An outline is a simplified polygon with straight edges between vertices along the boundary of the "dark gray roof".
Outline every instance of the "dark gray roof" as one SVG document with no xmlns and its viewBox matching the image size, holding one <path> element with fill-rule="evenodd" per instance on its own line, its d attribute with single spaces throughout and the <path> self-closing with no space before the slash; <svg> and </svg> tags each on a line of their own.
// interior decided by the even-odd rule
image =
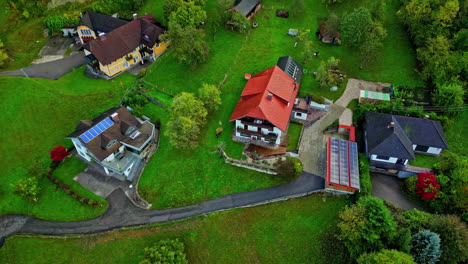
<svg viewBox="0 0 468 264">
<path fill-rule="evenodd" d="M 87 11 L 83 16 L 80 21 L 80 25 L 84 25 L 95 31 L 105 32 L 106 33 L 111 32 L 111 31 L 128 23 L 129 21 L 124 20 L 112 17 L 113 16 L 103 15 L 105 14 L 96 13 L 92 11 Z"/>
<path fill-rule="evenodd" d="M 235 10 L 244 16 L 247 16 L 255 7 L 260 1 L 261 0 L 236 0 L 235 4 Z"/>
<path fill-rule="evenodd" d="M 292 78 L 294 79 L 296 83 L 300 84 L 302 76 L 303 71 L 303 67 L 299 64 L 290 56 L 283 56 L 285 57 L 281 57 L 278 59 L 277 66 L 279 67 Z"/>
<path fill-rule="evenodd" d="M 406 159 L 414 159 L 413 144 L 418 145 L 446 149 L 447 145 L 443 133 L 442 128 L 439 121 L 401 116 L 395 116 L 386 114 L 367 112 L 365 116 L 366 118 L 366 131 L 367 153 L 370 154 L 394 157 Z M 394 125 L 390 126 L 393 121 Z"/>
</svg>

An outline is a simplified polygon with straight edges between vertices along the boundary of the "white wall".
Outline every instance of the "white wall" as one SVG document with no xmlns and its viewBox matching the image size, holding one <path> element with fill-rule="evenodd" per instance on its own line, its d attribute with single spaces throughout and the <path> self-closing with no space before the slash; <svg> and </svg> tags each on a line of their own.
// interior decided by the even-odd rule
<svg viewBox="0 0 468 264">
<path fill-rule="evenodd" d="M 441 153 L 442 149 L 438 148 L 436 148 L 430 147 L 427 152 L 427 153 L 439 155 Z"/>
<path fill-rule="evenodd" d="M 85 159 L 90 162 L 91 161 L 91 157 L 88 155 L 87 154 L 87 148 L 83 145 L 82 144 L 77 138 L 73 138 L 72 141 L 76 149 L 78 154 Z"/>
<path fill-rule="evenodd" d="M 271 131 L 265 128 L 261 128 L 261 132 L 266 135 L 269 133 L 274 133 L 278 135 L 277 139 L 275 143 L 276 145 L 280 144 L 281 140 L 282 133 L 283 133 L 279 128 L 275 127 L 273 127 L 273 131 Z M 251 136 L 247 137 L 242 136 L 240 132 L 238 132 L 237 128 L 241 126 L 243 130 L 244 125 L 242 124 L 240 120 L 236 120 L 235 126 L 236 136 L 238 137 L 249 138 L 250 140 Z M 248 125 L 248 130 L 257 132 L 258 131 L 257 127 L 249 126 Z M 267 143 L 270 143 L 263 137 L 256 137 L 259 139 Z"/>
<path fill-rule="evenodd" d="M 389 160 L 385 160 L 377 159 L 377 155 L 371 155 L 371 159 L 375 161 L 383 162 L 392 163 L 396 163 L 398 159 L 399 158 L 392 157 L 391 156 Z"/>
<path fill-rule="evenodd" d="M 128 176 L 131 170 L 131 169 L 134 165 L 134 163 L 133 163 L 125 170 L 124 175 L 127 176 Z"/>
<path fill-rule="evenodd" d="M 296 119 L 302 120 L 306 120 L 307 118 L 307 113 L 304 113 L 293 111 L 294 117 Z M 298 113 L 300 114 L 302 115 L 298 115 Z"/>
</svg>

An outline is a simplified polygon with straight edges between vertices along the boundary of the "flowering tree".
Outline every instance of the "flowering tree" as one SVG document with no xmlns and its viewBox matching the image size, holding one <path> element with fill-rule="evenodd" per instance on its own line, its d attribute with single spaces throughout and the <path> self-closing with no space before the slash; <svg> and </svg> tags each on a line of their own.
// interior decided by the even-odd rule
<svg viewBox="0 0 468 264">
<path fill-rule="evenodd" d="M 436 176 L 432 173 L 428 172 L 420 172 L 422 173 L 418 173 L 418 178 L 415 184 L 416 184 L 416 194 L 420 195 L 422 199 L 430 200 L 435 198 L 438 194 L 438 188 L 439 190 L 440 186 L 438 183 Z"/>
<path fill-rule="evenodd" d="M 50 153 L 51 159 L 54 161 L 61 161 L 66 157 L 69 155 L 69 154 L 66 148 L 62 146 L 56 146 Z"/>
</svg>

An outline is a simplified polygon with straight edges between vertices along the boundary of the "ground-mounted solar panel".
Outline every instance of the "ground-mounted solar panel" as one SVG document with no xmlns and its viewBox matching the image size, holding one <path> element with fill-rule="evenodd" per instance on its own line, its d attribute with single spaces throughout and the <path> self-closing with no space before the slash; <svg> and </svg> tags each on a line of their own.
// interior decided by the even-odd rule
<svg viewBox="0 0 468 264">
<path fill-rule="evenodd" d="M 348 159 L 348 146 L 347 141 L 339 139 L 339 146 L 340 152 L 339 156 L 340 164 L 339 163 L 340 171 L 340 180 L 339 184 L 346 186 L 350 185 L 349 184 L 349 180 Z"/>
<path fill-rule="evenodd" d="M 339 178 L 340 174 L 339 165 L 339 142 L 338 140 L 334 138 L 330 138 L 330 182 L 332 183 L 339 184 Z"/>
<path fill-rule="evenodd" d="M 351 183 L 351 187 L 359 189 L 360 188 L 359 171 L 358 155 L 357 144 L 354 142 L 350 142 L 350 147 L 349 151 L 350 155 L 350 171 Z"/>
<path fill-rule="evenodd" d="M 80 139 L 81 139 L 86 143 L 87 143 L 99 135 L 106 130 L 115 123 L 109 118 L 106 118 L 100 122 L 96 125 L 91 128 L 81 135 L 80 134 Z"/>
</svg>

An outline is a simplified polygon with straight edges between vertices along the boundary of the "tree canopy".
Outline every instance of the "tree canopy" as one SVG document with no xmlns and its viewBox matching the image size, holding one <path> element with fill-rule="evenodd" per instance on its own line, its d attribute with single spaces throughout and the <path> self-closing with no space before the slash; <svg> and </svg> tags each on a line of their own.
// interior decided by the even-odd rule
<svg viewBox="0 0 468 264">
<path fill-rule="evenodd" d="M 394 250 L 389 250 L 385 249 L 378 252 L 367 253 L 360 256 L 357 260 L 357 264 L 397 264 L 416 264 L 414 261 L 412 256 L 400 251 Z"/>
<path fill-rule="evenodd" d="M 175 98 L 171 110 L 170 120 L 167 124 L 167 127 L 165 131 L 165 135 L 168 136 L 170 143 L 175 147 L 181 149 L 185 148 L 192 149 L 198 146 L 198 142 L 201 130 L 206 122 L 207 111 L 201 101 L 197 99 L 194 95 L 190 93 L 183 92 Z"/>
<path fill-rule="evenodd" d="M 419 264 L 434 264 L 438 262 L 441 254 L 440 247 L 440 239 L 438 234 L 432 232 L 427 230 L 423 230 L 413 235 L 411 242 L 411 254 L 414 258 L 415 262 Z"/>
<path fill-rule="evenodd" d="M 160 38 L 164 41 L 171 41 L 171 48 L 174 52 L 179 62 L 190 65 L 194 65 L 198 64 L 203 63 L 207 60 L 209 52 L 209 48 L 204 40 L 205 35 L 204 35 L 203 31 L 190 27 L 183 28 L 178 24 L 174 24 L 170 23 L 169 30 Z"/>
<path fill-rule="evenodd" d="M 222 103 L 221 98 L 221 92 L 219 88 L 214 85 L 203 83 L 201 88 L 198 91 L 198 97 L 203 103 L 208 112 L 208 113 L 212 113 L 219 109 L 219 107 Z"/>
<path fill-rule="evenodd" d="M 146 247 L 144 250 L 144 255 L 143 260 L 138 263 L 140 264 L 153 264 L 157 263 L 172 264 L 188 264 L 184 250 L 186 249 L 183 243 L 177 239 L 167 239 L 165 240 L 161 240 L 157 242 L 154 246 L 150 247 Z"/>
<path fill-rule="evenodd" d="M 356 258 L 362 254 L 383 249 L 389 244 L 393 237 L 396 230 L 396 225 L 390 212 L 384 205 L 382 200 L 374 197 L 367 196 L 365 197 L 361 197 L 355 205 L 349 206 L 343 211 L 340 214 L 340 220 L 338 224 L 338 227 L 340 231 L 338 238 L 343 241 L 349 252 L 352 257 Z"/>
<path fill-rule="evenodd" d="M 195 2 L 191 1 L 186 2 L 182 1 L 177 9 L 169 15 L 169 29 L 173 24 L 177 24 L 184 28 L 190 27 L 195 28 L 199 26 L 202 21 L 206 20 L 206 13 L 202 6 L 196 5 Z"/>
</svg>

